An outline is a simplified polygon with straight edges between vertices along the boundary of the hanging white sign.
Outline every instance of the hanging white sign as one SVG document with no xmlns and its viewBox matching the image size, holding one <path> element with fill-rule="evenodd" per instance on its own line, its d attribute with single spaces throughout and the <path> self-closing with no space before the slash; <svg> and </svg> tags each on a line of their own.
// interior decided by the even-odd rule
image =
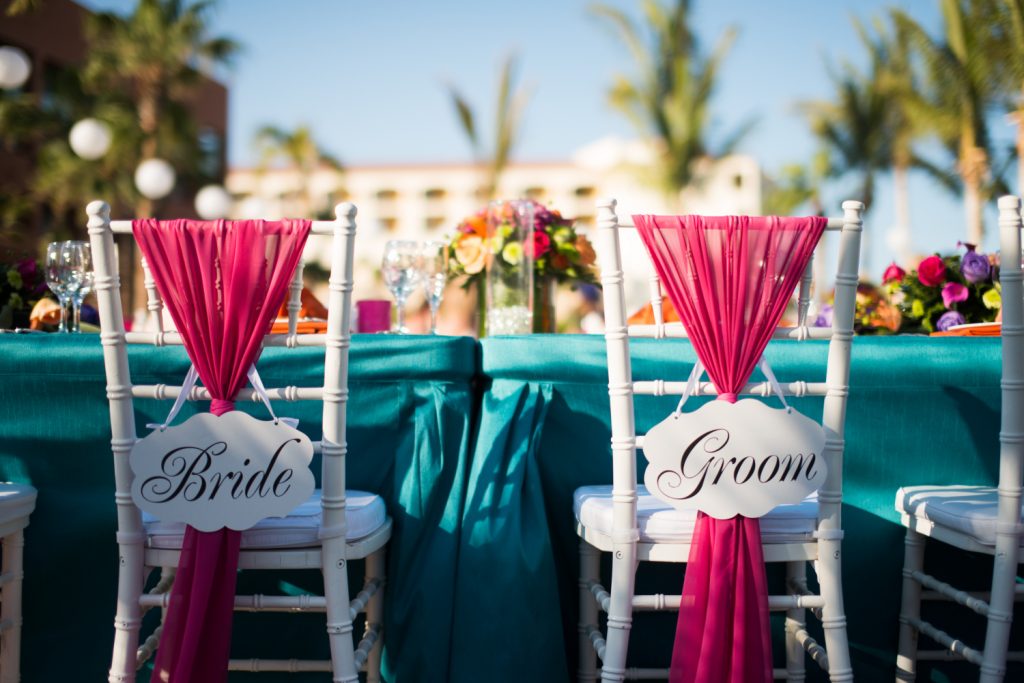
<svg viewBox="0 0 1024 683">
<path fill-rule="evenodd" d="M 225 527 L 236 530 L 248 529 L 267 517 L 284 517 L 313 494 L 316 482 L 309 467 L 314 449 L 307 435 L 279 421 L 261 421 L 243 412 L 232 411 L 220 416 L 204 413 L 195 415 L 179 426 L 158 429 L 136 443 L 130 455 L 130 465 L 134 474 L 132 497 L 138 507 L 165 521 L 184 522 L 201 531 L 214 531 Z"/>
<path fill-rule="evenodd" d="M 652 495 L 680 509 L 698 509 L 715 518 L 728 519 L 738 514 L 748 517 L 761 517 L 779 504 L 800 502 L 824 483 L 827 470 L 822 454 L 826 436 L 821 425 L 796 411 L 772 408 L 755 399 L 744 399 L 732 404 L 722 401 L 710 401 L 694 412 L 673 414 L 650 430 L 644 438 L 643 452 L 649 463 L 644 476 L 645 484 Z"/>
</svg>

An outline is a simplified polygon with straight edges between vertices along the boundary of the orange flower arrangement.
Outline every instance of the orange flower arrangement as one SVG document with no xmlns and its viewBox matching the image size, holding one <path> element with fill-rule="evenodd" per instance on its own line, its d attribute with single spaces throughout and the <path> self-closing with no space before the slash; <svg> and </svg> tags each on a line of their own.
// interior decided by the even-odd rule
<svg viewBox="0 0 1024 683">
<path fill-rule="evenodd" d="M 449 243 L 450 255 L 450 273 L 451 277 L 468 276 L 467 285 L 482 277 L 488 260 L 493 255 L 509 263 L 515 262 L 524 249 L 533 255 L 534 271 L 537 278 L 553 277 L 557 282 L 582 282 L 594 284 L 598 281 L 595 266 L 596 255 L 592 245 L 586 236 L 577 233 L 573 221 L 565 218 L 556 210 L 551 210 L 534 201 L 534 228 L 532 244 L 522 244 L 509 238 L 513 230 L 503 230 L 501 225 L 489 240 L 487 234 L 487 211 L 483 210 L 468 217 L 457 226 L 455 234 Z"/>
</svg>

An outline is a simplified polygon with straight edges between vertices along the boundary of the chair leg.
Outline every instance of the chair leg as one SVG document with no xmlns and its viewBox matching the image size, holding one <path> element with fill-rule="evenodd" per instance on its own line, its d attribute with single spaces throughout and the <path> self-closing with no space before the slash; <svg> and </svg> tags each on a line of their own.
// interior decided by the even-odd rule
<svg viewBox="0 0 1024 683">
<path fill-rule="evenodd" d="M 632 619 L 632 601 L 634 596 L 636 564 L 636 546 L 635 542 L 628 544 L 622 544 L 613 550 L 612 576 L 607 624 L 606 648 L 601 667 L 602 673 L 601 680 L 605 682 L 620 682 L 626 680 L 626 662 Z"/>
<path fill-rule="evenodd" d="M 347 562 L 345 558 L 346 542 L 344 538 L 333 537 L 324 540 L 322 549 L 324 586 L 327 609 L 327 630 L 330 646 L 334 683 L 358 683 L 358 675 L 354 660 L 353 625 L 349 612 L 350 606 L 350 598 L 347 571 Z"/>
<path fill-rule="evenodd" d="M 366 558 L 366 580 L 379 579 L 381 584 L 377 591 L 368 603 L 366 615 L 367 628 L 374 627 L 378 629 L 378 637 L 367 658 L 367 683 L 381 683 L 381 658 L 383 642 L 383 627 L 384 587 L 386 574 L 385 565 L 385 548 L 383 547 Z"/>
<path fill-rule="evenodd" d="M 824 600 L 821 619 L 829 665 L 829 678 L 832 683 L 853 682 L 853 678 L 842 590 L 841 571 L 841 541 L 837 538 L 822 538 L 818 540 L 819 558 L 816 566 L 821 594 Z"/>
<path fill-rule="evenodd" d="M 0 683 L 17 683 L 20 678 L 20 639 L 22 620 L 22 599 L 23 555 L 24 537 L 21 529 L 2 539 L 2 571 L 4 576 L 10 577 L 9 582 L 3 587 L 0 605 L 0 621 L 9 625 L 0 640 Z"/>
<path fill-rule="evenodd" d="M 796 638 L 797 631 L 806 627 L 806 610 L 801 608 L 787 609 L 785 622 L 786 654 L 786 680 L 790 683 L 799 683 L 805 680 L 805 651 L 803 646 Z M 806 561 L 786 562 L 787 593 L 795 593 L 794 586 L 802 586 L 806 584 Z"/>
<path fill-rule="evenodd" d="M 599 580 L 600 554 L 598 550 L 581 538 L 579 551 L 580 561 L 579 622 L 579 646 L 578 683 L 592 683 L 597 680 L 597 659 L 595 650 L 589 636 L 589 628 L 598 626 L 599 610 L 595 599 L 589 588 L 589 582 Z"/>
<path fill-rule="evenodd" d="M 921 584 L 911 576 L 913 572 L 923 570 L 926 537 L 908 528 L 906 533 L 901 608 L 899 620 L 899 636 L 897 654 L 896 681 L 904 683 L 916 680 L 917 653 L 919 633 L 909 620 L 920 618 L 921 598 Z"/>
<path fill-rule="evenodd" d="M 1018 533 L 1008 530 L 1001 533 L 997 530 L 997 538 L 994 561 L 992 586 L 980 679 L 981 683 L 1001 683 L 1005 678 L 1007 654 L 1015 597 L 1015 586 L 1017 575 L 1019 546 L 1020 540 Z"/>
<path fill-rule="evenodd" d="M 141 543 L 125 543 L 120 546 L 117 607 L 114 624 L 115 628 L 112 662 L 108 679 L 109 683 L 126 683 L 135 681 L 136 661 L 141 621 L 140 597 L 143 591 L 145 575 L 143 557 L 143 548 Z"/>
</svg>

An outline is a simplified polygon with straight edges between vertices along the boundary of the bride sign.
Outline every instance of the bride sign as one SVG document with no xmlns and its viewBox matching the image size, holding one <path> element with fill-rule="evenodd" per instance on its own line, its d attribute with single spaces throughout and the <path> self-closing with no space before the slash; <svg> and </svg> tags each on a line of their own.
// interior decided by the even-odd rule
<svg viewBox="0 0 1024 683">
<path fill-rule="evenodd" d="M 136 443 L 130 455 L 130 464 L 134 474 L 132 497 L 137 506 L 164 521 L 184 522 L 201 531 L 214 531 L 224 528 L 244 531 L 267 517 L 284 517 L 313 494 L 316 482 L 309 467 L 313 454 L 312 444 L 305 434 L 279 421 L 260 421 L 243 412 L 231 411 L 220 416 L 204 413 L 195 415 L 179 426 L 156 430 Z"/>
<path fill-rule="evenodd" d="M 652 495 L 680 509 L 698 509 L 717 519 L 730 519 L 738 514 L 747 517 L 761 517 L 779 504 L 800 502 L 824 483 L 827 471 L 822 454 L 826 436 L 820 424 L 795 411 L 772 408 L 755 399 L 744 399 L 734 403 L 711 401 L 692 413 L 675 413 L 651 429 L 645 437 L 643 451 L 649 463 L 645 473 L 645 484 Z"/>
</svg>

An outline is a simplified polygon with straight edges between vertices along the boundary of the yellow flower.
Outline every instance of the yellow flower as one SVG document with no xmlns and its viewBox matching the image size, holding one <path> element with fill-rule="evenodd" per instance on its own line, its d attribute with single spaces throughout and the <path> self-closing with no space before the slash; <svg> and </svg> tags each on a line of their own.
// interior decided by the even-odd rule
<svg viewBox="0 0 1024 683">
<path fill-rule="evenodd" d="M 523 248 L 520 242 L 511 242 L 506 245 L 502 251 L 502 258 L 508 265 L 518 265 L 522 259 L 523 255 Z"/>
<path fill-rule="evenodd" d="M 455 247 L 455 255 L 457 260 L 462 266 L 466 273 L 470 275 L 476 274 L 480 272 L 484 269 L 486 257 L 486 251 L 483 240 L 478 234 L 466 234 L 461 237 Z"/>
</svg>

